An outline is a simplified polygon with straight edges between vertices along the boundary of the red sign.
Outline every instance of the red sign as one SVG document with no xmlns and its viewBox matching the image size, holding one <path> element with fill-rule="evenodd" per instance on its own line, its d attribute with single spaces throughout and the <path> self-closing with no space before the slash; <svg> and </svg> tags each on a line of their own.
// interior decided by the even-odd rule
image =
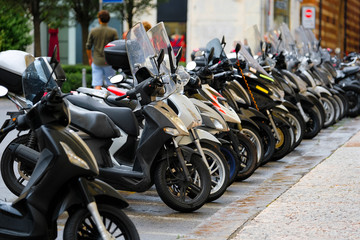
<svg viewBox="0 0 360 240">
<path fill-rule="evenodd" d="M 306 9 L 305 12 L 305 17 L 307 18 L 311 18 L 312 17 L 312 13 L 313 13 L 311 9 Z"/>
<path fill-rule="evenodd" d="M 307 29 L 314 29 L 315 27 L 316 17 L 315 19 L 316 14 L 316 10 L 315 7 L 309 6 L 303 6 L 302 9 L 302 25 Z"/>
</svg>

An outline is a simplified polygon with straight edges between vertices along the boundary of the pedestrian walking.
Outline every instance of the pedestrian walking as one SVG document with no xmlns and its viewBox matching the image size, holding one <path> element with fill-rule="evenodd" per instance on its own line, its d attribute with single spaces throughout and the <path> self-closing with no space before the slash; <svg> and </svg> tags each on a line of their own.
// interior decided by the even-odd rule
<svg viewBox="0 0 360 240">
<path fill-rule="evenodd" d="M 110 15 L 108 11 L 102 9 L 98 14 L 98 19 L 100 26 L 92 29 L 89 34 L 86 45 L 86 50 L 89 62 L 92 68 L 92 86 L 96 89 L 100 89 L 103 85 L 105 79 L 105 85 L 111 85 L 109 77 L 114 75 L 115 73 L 111 66 L 107 65 L 104 54 L 104 46 L 110 42 L 118 39 L 118 35 L 116 29 L 109 27 L 108 23 L 110 19 Z"/>
</svg>

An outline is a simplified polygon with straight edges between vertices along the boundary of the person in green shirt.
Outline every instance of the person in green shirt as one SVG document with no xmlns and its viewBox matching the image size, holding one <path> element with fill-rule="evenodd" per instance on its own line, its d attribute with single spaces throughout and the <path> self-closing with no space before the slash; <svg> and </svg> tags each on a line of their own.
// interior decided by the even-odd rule
<svg viewBox="0 0 360 240">
<path fill-rule="evenodd" d="M 107 65 L 104 54 L 104 48 L 106 44 L 110 42 L 118 39 L 118 34 L 116 29 L 109 27 L 108 23 L 110 19 L 110 15 L 108 11 L 102 9 L 98 14 L 98 19 L 100 26 L 92 29 L 89 34 L 86 45 L 86 50 L 89 62 L 92 68 L 92 86 L 96 89 L 100 89 L 103 85 L 105 79 L 105 85 L 111 85 L 109 78 L 115 74 L 115 72 L 111 66 Z"/>
</svg>

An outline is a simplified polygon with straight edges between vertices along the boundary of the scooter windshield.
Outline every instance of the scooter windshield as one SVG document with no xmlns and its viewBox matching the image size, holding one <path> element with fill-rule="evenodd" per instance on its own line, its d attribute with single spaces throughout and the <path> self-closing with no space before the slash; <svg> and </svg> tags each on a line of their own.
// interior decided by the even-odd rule
<svg viewBox="0 0 360 240">
<path fill-rule="evenodd" d="M 251 50 L 251 54 L 252 54 L 254 58 L 260 57 L 262 55 L 262 51 L 260 43 L 262 42 L 261 35 L 258 29 L 257 25 L 253 25 L 253 26 L 246 29 L 245 32 L 247 43 Z M 244 46 L 246 44 L 245 40 L 244 42 Z"/>
<path fill-rule="evenodd" d="M 243 43 L 240 43 L 241 47 L 240 50 L 240 54 L 244 57 L 248 64 L 249 70 L 252 71 L 256 70 L 257 71 L 262 74 L 266 75 L 266 76 L 270 77 L 270 76 L 260 65 L 250 54 L 246 48 Z"/>
<path fill-rule="evenodd" d="M 171 74 L 170 68 L 171 70 L 170 61 L 171 61 L 176 69 L 176 73 L 179 78 L 180 82 L 181 86 L 185 86 L 190 79 L 190 75 L 183 69 L 185 68 L 175 66 L 176 62 L 176 60 L 175 55 L 168 36 L 165 26 L 163 22 L 160 22 L 150 29 L 147 33 L 152 44 L 155 50 L 158 52 L 162 49 L 164 49 L 165 53 L 165 55 L 162 68 L 167 74 Z M 176 85 L 176 83 L 172 81 L 170 85 L 172 86 L 169 87 L 173 87 L 172 85 Z"/>
<path fill-rule="evenodd" d="M 288 27 L 285 23 L 282 23 L 279 28 L 280 32 L 282 36 L 282 40 L 284 49 L 290 54 L 292 54 L 296 55 L 295 42 L 293 36 L 292 36 Z"/>
<path fill-rule="evenodd" d="M 175 89 L 175 83 L 171 80 L 170 75 L 170 71 L 167 67 L 165 63 L 160 64 L 159 71 L 157 65 L 158 65 L 157 60 L 158 54 L 155 50 L 142 24 L 143 23 L 138 23 L 133 27 L 131 28 L 127 35 L 126 40 L 126 48 L 128 56 L 130 66 L 134 80 L 139 83 L 145 79 L 137 79 L 136 73 L 141 69 L 146 68 L 153 77 L 160 76 L 164 84 L 166 91 L 162 98 L 167 96 L 172 93 Z M 166 53 L 168 49 L 164 48 L 164 53 Z"/>
<path fill-rule="evenodd" d="M 219 39 L 217 38 L 215 38 L 213 39 L 207 43 L 206 48 L 207 53 L 209 53 L 210 52 L 212 48 L 214 48 L 213 63 L 216 63 L 216 61 L 227 59 L 227 57 L 222 47 Z"/>
<path fill-rule="evenodd" d="M 36 59 L 26 68 L 22 76 L 22 82 L 25 96 L 28 107 L 32 107 L 36 103 L 39 101 L 44 94 L 47 88 L 51 89 L 57 86 L 55 79 L 55 75 L 51 73 L 54 72 L 53 71 L 50 65 L 46 59 L 41 57 Z"/>
</svg>

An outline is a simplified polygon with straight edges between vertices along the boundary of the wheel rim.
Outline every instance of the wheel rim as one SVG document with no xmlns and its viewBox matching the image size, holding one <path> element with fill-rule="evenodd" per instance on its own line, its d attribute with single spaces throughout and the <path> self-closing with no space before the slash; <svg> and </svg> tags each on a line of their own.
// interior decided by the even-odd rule
<svg viewBox="0 0 360 240">
<path fill-rule="evenodd" d="M 177 198 L 179 202 L 188 203 L 193 202 L 200 193 L 202 189 L 202 184 L 199 173 L 196 170 L 194 165 L 189 162 L 186 163 L 190 176 L 192 180 L 190 182 L 184 178 L 183 170 L 172 160 L 169 166 L 166 171 L 165 175 L 168 188 L 173 197 Z"/>
<path fill-rule="evenodd" d="M 331 100 L 329 100 L 325 98 L 321 98 L 321 101 L 324 107 L 326 117 L 324 125 L 326 125 L 330 124 L 333 120 L 335 116 L 334 107 L 330 101 Z"/>
<path fill-rule="evenodd" d="M 101 213 L 102 220 L 108 232 L 116 239 L 129 239 L 130 235 L 126 227 L 122 222 L 117 219 L 117 217 L 107 213 Z M 77 229 L 77 239 L 101 239 L 101 236 L 92 217 L 93 216 L 88 215 L 82 220 Z"/>
<path fill-rule="evenodd" d="M 253 132 L 245 128 L 240 131 L 244 134 L 245 134 L 245 136 L 249 138 L 255 145 L 257 153 L 257 158 L 259 162 L 261 160 L 262 152 L 260 140 L 255 136 Z"/>
<path fill-rule="evenodd" d="M 208 162 L 211 179 L 211 192 L 209 193 L 214 193 L 218 191 L 223 185 L 225 182 L 226 176 L 224 168 L 226 167 L 221 160 L 220 160 L 218 155 L 210 149 L 204 148 L 203 149 L 204 153 L 206 156 L 207 162 Z"/>
<path fill-rule="evenodd" d="M 297 118 L 291 114 L 287 114 L 286 116 L 288 121 L 290 122 L 291 126 L 293 126 L 294 130 L 295 138 L 295 142 L 299 141 L 301 137 L 301 125 Z"/>
<path fill-rule="evenodd" d="M 284 134 L 281 129 L 277 127 L 277 130 L 279 134 L 280 139 L 277 139 L 275 147 L 277 149 L 281 147 L 284 143 Z"/>
</svg>

